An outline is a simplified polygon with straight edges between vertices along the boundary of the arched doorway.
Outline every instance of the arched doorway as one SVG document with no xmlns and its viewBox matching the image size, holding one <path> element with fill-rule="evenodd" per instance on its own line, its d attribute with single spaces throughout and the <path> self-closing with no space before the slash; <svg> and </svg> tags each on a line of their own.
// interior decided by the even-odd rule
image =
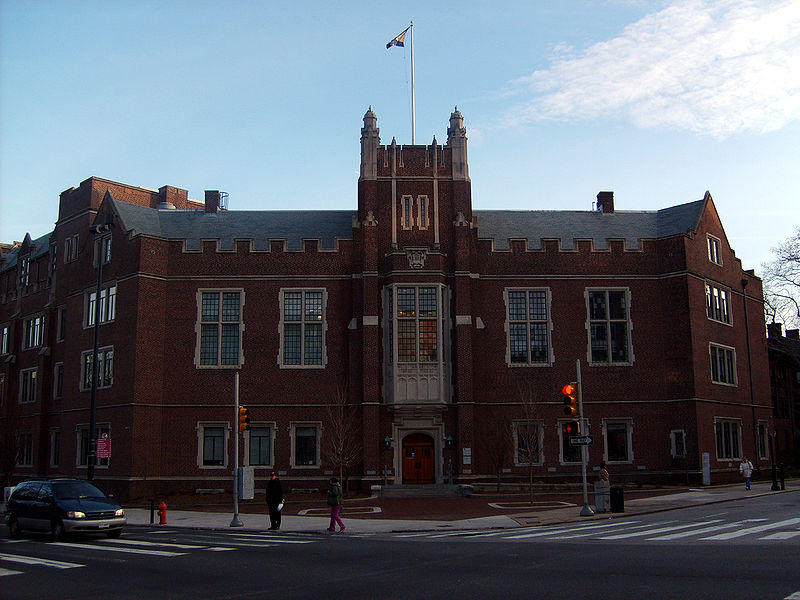
<svg viewBox="0 0 800 600">
<path fill-rule="evenodd" d="M 402 478 L 403 484 L 430 484 L 435 483 L 434 442 L 430 436 L 419 433 L 406 436 L 403 441 L 403 465 Z"/>
</svg>

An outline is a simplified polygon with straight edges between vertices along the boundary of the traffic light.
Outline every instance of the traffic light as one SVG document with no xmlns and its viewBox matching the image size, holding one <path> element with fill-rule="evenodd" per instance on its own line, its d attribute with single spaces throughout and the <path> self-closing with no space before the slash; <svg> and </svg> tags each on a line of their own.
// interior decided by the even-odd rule
<svg viewBox="0 0 800 600">
<path fill-rule="evenodd" d="M 250 426 L 249 409 L 244 407 L 239 407 L 239 432 L 244 432 L 249 430 Z"/>
<path fill-rule="evenodd" d="M 580 421 L 570 421 L 564 424 L 564 431 L 567 436 L 575 436 L 580 435 Z"/>
<path fill-rule="evenodd" d="M 578 411 L 577 399 L 578 397 L 578 385 L 575 383 L 570 383 L 562 387 L 564 409 L 563 411 L 566 416 L 578 416 Z"/>
</svg>

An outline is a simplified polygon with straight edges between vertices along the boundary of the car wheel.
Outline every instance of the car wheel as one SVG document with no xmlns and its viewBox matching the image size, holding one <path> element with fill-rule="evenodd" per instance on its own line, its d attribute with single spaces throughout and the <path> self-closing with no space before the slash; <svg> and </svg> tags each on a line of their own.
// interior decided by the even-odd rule
<svg viewBox="0 0 800 600">
<path fill-rule="evenodd" d="M 53 541 L 58 541 L 64 538 L 64 529 L 63 524 L 60 519 L 51 523 L 51 536 Z"/>
<path fill-rule="evenodd" d="M 122 529 L 118 529 L 116 530 L 112 530 L 107 532 L 107 537 L 112 538 L 119 538 L 122 532 Z"/>
<path fill-rule="evenodd" d="M 9 534 L 12 539 L 17 539 L 21 537 L 21 530 L 18 523 L 16 519 L 10 519 L 8 522 Z"/>
</svg>

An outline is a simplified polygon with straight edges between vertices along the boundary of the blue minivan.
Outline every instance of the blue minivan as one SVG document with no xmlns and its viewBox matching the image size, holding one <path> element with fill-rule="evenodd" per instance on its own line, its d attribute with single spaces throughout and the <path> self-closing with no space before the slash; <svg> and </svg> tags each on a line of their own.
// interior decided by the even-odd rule
<svg viewBox="0 0 800 600">
<path fill-rule="evenodd" d="M 107 496 L 91 483 L 80 479 L 64 478 L 34 479 L 22 482 L 15 487 L 7 502 L 6 512 L 8 528 L 12 538 L 18 538 L 23 530 L 49 532 L 53 540 L 61 539 L 65 534 L 76 533 L 104 533 L 109 537 L 119 537 L 127 521 L 122 508 L 113 498 Z"/>
</svg>

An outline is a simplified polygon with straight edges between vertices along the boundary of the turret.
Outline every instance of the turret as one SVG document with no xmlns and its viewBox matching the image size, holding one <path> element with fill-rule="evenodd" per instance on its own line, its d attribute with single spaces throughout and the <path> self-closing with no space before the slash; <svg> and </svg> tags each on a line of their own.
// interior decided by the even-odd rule
<svg viewBox="0 0 800 600">
<path fill-rule="evenodd" d="M 377 177 L 377 148 L 380 143 L 379 130 L 377 127 L 377 117 L 370 107 L 363 117 L 364 125 L 361 131 L 361 157 L 360 180 L 370 179 L 374 181 Z"/>
<path fill-rule="evenodd" d="M 467 143 L 466 130 L 463 125 L 463 117 L 456 107 L 450 117 L 450 125 L 447 132 L 448 133 L 447 146 L 451 147 L 452 159 L 452 167 L 453 171 L 452 175 L 454 180 L 469 180 L 467 153 Z"/>
</svg>

